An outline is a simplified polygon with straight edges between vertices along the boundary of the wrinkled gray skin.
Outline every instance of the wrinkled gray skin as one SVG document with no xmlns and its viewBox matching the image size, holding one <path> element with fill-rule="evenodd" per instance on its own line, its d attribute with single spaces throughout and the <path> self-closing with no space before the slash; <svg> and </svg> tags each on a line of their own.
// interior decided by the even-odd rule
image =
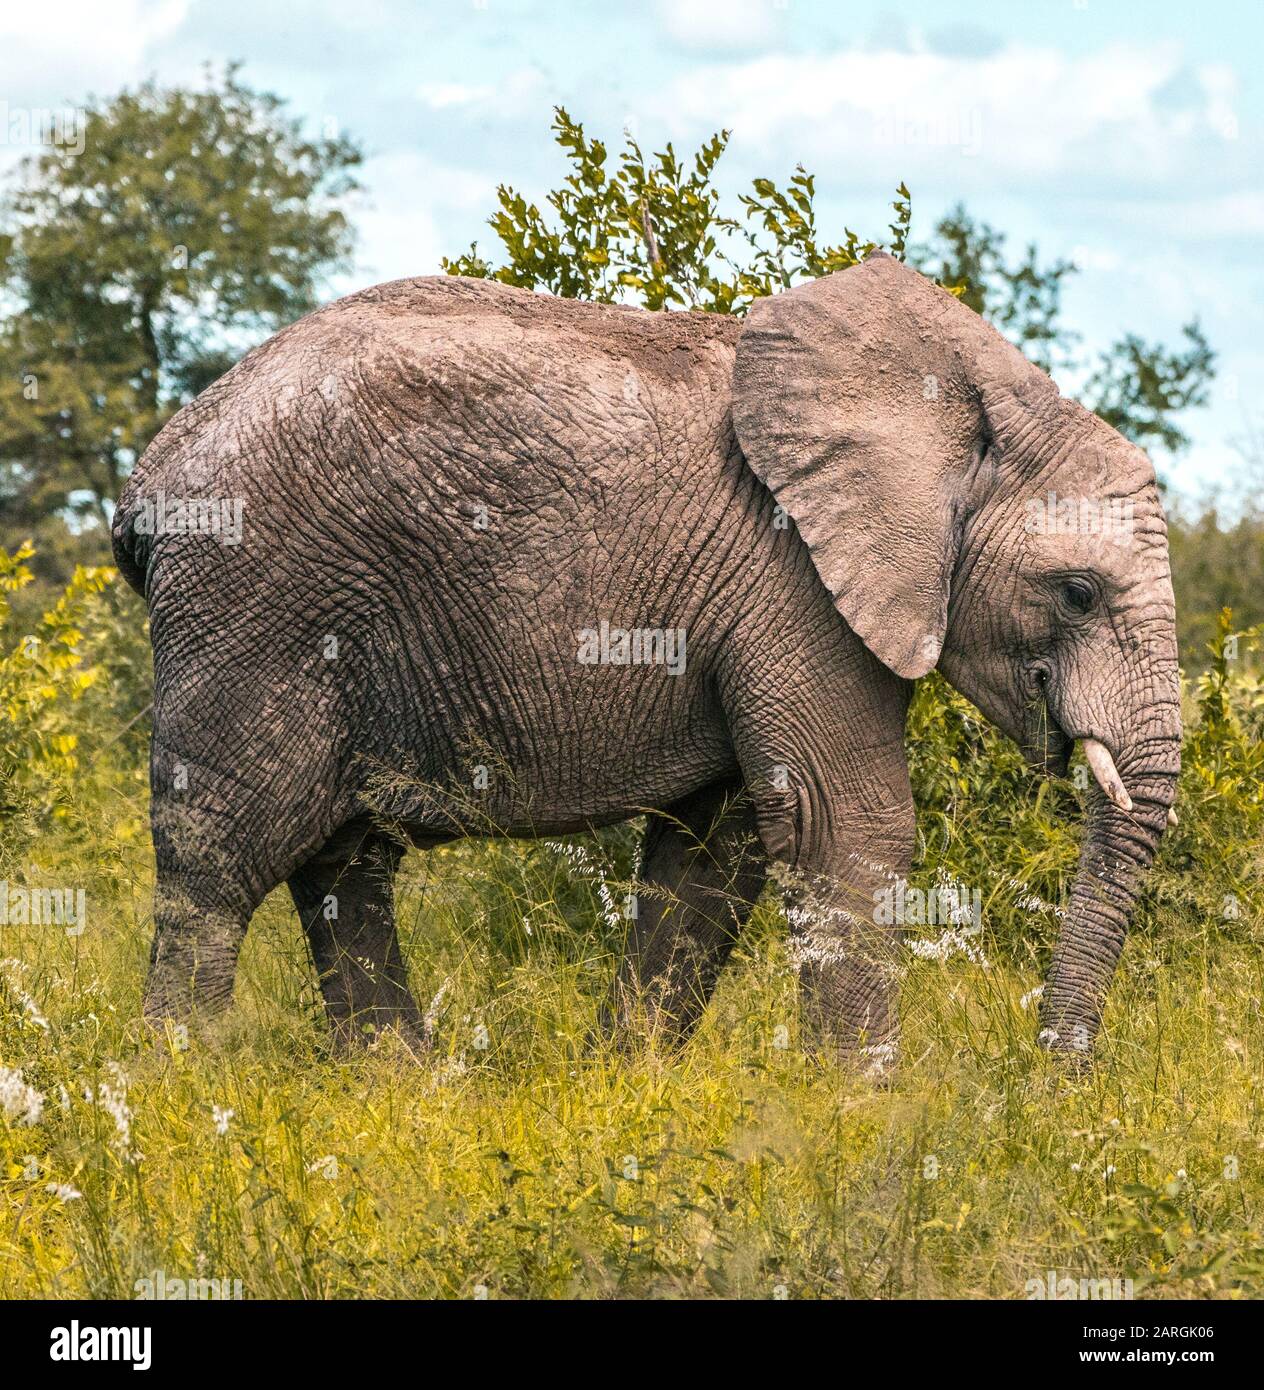
<svg viewBox="0 0 1264 1390">
<path fill-rule="evenodd" d="M 970 310 L 888 256 L 757 303 L 747 319 L 593 306 L 457 278 L 403 280 L 358 293 L 305 318 L 252 353 L 162 430 L 126 487 L 113 524 L 117 561 L 149 601 L 156 676 L 152 773 L 157 925 L 144 1009 L 151 1020 L 210 1016 L 227 1003 L 249 916 L 275 884 L 288 882 L 308 934 L 336 1038 L 346 1044 L 387 1025 L 417 1041 L 424 1027 L 406 981 L 391 909 L 397 826 L 422 847 L 465 834 L 569 833 L 649 812 L 639 910 L 604 1022 L 627 1037 L 635 1019 L 676 1038 L 689 1032 L 768 873 L 786 889 L 808 1027 L 838 1053 L 893 1051 L 899 928 L 875 927 L 874 893 L 909 869 L 915 822 L 902 732 L 914 679 L 937 666 L 1038 764 L 1062 770 L 1077 737 L 1104 745 L 1134 802 L 1125 812 L 1092 786 L 1088 833 L 1042 1003 L 1041 1040 L 1059 1050 L 1091 1046 L 1137 890 L 1173 802 L 1180 734 L 1174 613 L 1164 518 L 1147 457 L 1072 401 Z M 161 490 L 170 497 L 243 499 L 243 543 L 136 530 L 137 509 Z M 578 633 L 605 619 L 614 627 L 686 629 L 687 666 L 581 664 Z M 1033 532 L 1027 503 L 1049 494 L 1131 501 L 1136 530 L 1130 539 Z"/>
</svg>

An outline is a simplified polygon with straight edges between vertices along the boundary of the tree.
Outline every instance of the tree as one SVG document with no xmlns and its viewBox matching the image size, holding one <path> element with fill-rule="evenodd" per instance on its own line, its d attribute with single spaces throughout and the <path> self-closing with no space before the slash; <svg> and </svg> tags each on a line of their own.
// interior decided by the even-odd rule
<svg viewBox="0 0 1264 1390">
<path fill-rule="evenodd" d="M 1121 433 L 1145 447 L 1155 443 L 1174 453 L 1186 447 L 1190 440 L 1171 417 L 1187 409 L 1207 403 L 1207 389 L 1214 374 L 1214 354 L 1196 320 L 1181 329 L 1187 343 L 1183 352 L 1149 344 L 1130 332 L 1102 354 L 1084 389 L 1083 398 L 1092 410 Z"/>
<path fill-rule="evenodd" d="M 352 171 L 362 157 L 354 143 L 338 136 L 309 140 L 274 95 L 251 90 L 231 67 L 197 91 L 146 84 L 89 107 L 84 149 L 50 144 L 26 162 L 22 178 L 6 199 L 0 265 L 9 311 L 0 326 L 0 500 L 15 532 L 32 529 L 52 513 L 89 525 L 106 513 L 131 465 L 168 416 L 234 362 L 246 348 L 315 306 L 324 277 L 347 261 L 352 231 L 339 202 L 356 186 Z"/>
</svg>

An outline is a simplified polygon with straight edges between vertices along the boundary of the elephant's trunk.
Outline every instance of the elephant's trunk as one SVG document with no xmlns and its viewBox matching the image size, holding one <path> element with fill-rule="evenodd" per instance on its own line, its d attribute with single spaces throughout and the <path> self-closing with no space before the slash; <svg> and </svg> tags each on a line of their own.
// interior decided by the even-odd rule
<svg viewBox="0 0 1264 1390">
<path fill-rule="evenodd" d="M 1097 1033 L 1104 1001 L 1124 940 L 1143 872 L 1149 867 L 1168 819 L 1180 766 L 1180 732 L 1154 727 L 1122 752 L 1115 769 L 1127 795 L 1110 797 L 1098 784 L 1090 788 L 1089 827 L 1041 1002 L 1041 1041 L 1057 1051 L 1088 1052 Z M 1099 756 L 1093 770 L 1099 783 L 1112 781 Z"/>
</svg>

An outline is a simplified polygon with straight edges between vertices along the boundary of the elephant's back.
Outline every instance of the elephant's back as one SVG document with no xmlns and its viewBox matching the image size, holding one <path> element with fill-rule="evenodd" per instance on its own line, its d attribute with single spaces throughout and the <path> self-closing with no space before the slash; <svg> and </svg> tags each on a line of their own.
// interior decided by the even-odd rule
<svg viewBox="0 0 1264 1390">
<path fill-rule="evenodd" d="M 172 423 L 147 454 L 129 497 L 157 488 L 240 500 L 241 535 L 229 545 L 159 534 L 142 548 L 155 648 L 163 672 L 196 673 L 208 687 L 251 684 L 240 672 L 279 669 L 297 691 L 336 676 L 349 749 L 390 766 L 402 747 L 425 782 L 456 762 L 471 729 L 530 770 L 561 744 L 577 750 L 574 769 L 635 757 L 636 730 L 652 722 L 655 757 L 645 796 L 668 798 L 730 766 L 731 752 L 713 716 L 712 653 L 733 621 L 732 606 L 771 531 L 755 517 L 750 494 L 757 488 L 733 441 L 729 389 L 737 325 L 714 316 L 647 313 L 554 300 L 480 282 L 438 278 L 379 286 L 315 313 L 254 351 Z M 689 658 L 678 676 L 643 663 L 598 680 L 577 658 L 577 636 L 603 624 L 688 635 Z M 590 817 L 606 814 L 590 785 L 566 793 Z M 615 691 L 626 691 L 623 717 L 611 715 Z M 336 668 L 325 658 L 329 638 L 337 638 Z M 539 778 L 528 788 L 544 799 L 551 789 Z"/>
<path fill-rule="evenodd" d="M 337 365 L 335 376 L 349 376 L 357 417 L 389 415 L 406 435 L 411 421 L 423 424 L 427 414 L 505 445 L 493 452 L 521 458 L 523 441 L 535 438 L 560 444 L 563 453 L 573 453 L 578 439 L 627 441 L 646 431 L 654 415 L 671 421 L 676 411 L 710 416 L 727 408 L 739 323 L 728 317 L 701 313 L 661 312 L 569 300 L 465 277 L 429 277 L 382 284 L 342 300 L 294 327 L 302 355 Z"/>
<path fill-rule="evenodd" d="M 704 518 L 732 482 L 720 475 L 733 444 L 728 400 L 738 322 L 718 315 L 646 311 L 557 299 L 485 281 L 437 277 L 390 282 L 349 296 L 305 317 L 256 349 L 173 419 L 154 441 L 123 493 L 115 522 L 116 552 L 139 587 L 156 544 L 130 534 L 129 519 L 142 495 L 226 498 L 241 504 L 245 537 L 227 558 L 272 569 L 311 568 L 313 553 L 327 569 L 382 570 L 382 556 L 404 556 L 411 571 L 420 555 L 434 568 L 476 566 L 496 549 L 494 587 L 521 588 L 523 568 L 551 567 L 574 546 L 595 541 L 607 555 L 662 536 L 708 530 Z"/>
<path fill-rule="evenodd" d="M 605 440 L 625 448 L 681 411 L 707 426 L 726 414 L 738 323 L 726 316 L 693 312 L 658 312 L 568 300 L 481 280 L 442 276 L 391 281 L 345 297 L 308 315 L 252 351 L 163 427 L 137 468 L 131 485 L 232 485 L 244 473 L 264 471 L 270 478 L 313 457 L 352 473 L 375 448 L 384 462 L 426 458 L 428 433 L 435 429 L 481 437 L 493 447 L 487 457 L 491 483 L 497 463 L 521 461 L 527 425 L 536 430 L 544 453 L 551 443 L 572 456 L 581 437 L 599 448 Z"/>
<path fill-rule="evenodd" d="M 595 356 L 623 357 L 669 380 L 695 369 L 712 349 L 734 349 L 741 324 L 731 316 L 689 311 L 653 312 L 631 306 L 597 303 L 538 293 L 492 281 L 455 276 L 434 276 L 403 279 L 376 285 L 339 300 L 298 322 L 289 332 L 354 334 L 365 328 L 373 339 L 383 334 L 406 341 L 418 334 L 422 340 L 459 335 L 467 352 L 493 351 L 507 340 L 545 337 L 583 359 Z"/>
<path fill-rule="evenodd" d="M 437 384 L 483 399 L 499 388 L 538 389 L 597 380 L 614 370 L 621 396 L 630 370 L 650 389 L 692 388 L 701 381 L 729 383 L 740 325 L 733 317 L 699 312 L 656 311 L 566 299 L 467 277 L 439 276 L 397 280 L 377 285 L 338 300 L 302 318 L 251 353 L 195 403 L 201 410 L 233 408 L 243 396 L 265 394 L 282 404 L 295 392 L 361 390 L 360 404 L 375 390 L 388 397 L 395 390 Z"/>
</svg>

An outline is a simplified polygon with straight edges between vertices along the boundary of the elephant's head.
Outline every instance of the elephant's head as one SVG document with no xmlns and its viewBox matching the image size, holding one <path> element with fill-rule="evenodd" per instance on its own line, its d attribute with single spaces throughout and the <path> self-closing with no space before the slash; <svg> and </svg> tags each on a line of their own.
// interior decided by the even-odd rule
<svg viewBox="0 0 1264 1390">
<path fill-rule="evenodd" d="M 1138 877 L 1151 861 L 1175 794 L 1181 735 L 1174 609 L 1164 520 L 1153 470 L 1144 453 L 1073 401 L 968 307 L 889 256 L 878 255 L 855 267 L 755 304 L 739 339 L 734 384 L 734 426 L 749 464 L 794 521 L 841 615 L 878 658 L 899 675 L 914 679 L 937 667 L 1040 765 L 1064 771 L 1074 741 L 1079 739 L 1096 779 L 1084 849 L 1043 1001 L 1043 1040 L 1060 1049 L 1088 1049 L 1137 891 Z"/>
</svg>

